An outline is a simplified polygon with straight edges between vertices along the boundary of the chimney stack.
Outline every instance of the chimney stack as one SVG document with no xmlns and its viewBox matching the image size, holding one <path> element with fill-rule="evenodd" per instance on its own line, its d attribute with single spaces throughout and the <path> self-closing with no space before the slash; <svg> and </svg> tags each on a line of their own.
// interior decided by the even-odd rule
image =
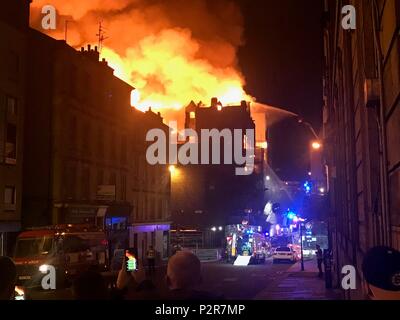
<svg viewBox="0 0 400 320">
<path fill-rule="evenodd" d="M 218 98 L 214 97 L 211 99 L 211 106 L 212 108 L 216 108 L 218 103 Z"/>
</svg>

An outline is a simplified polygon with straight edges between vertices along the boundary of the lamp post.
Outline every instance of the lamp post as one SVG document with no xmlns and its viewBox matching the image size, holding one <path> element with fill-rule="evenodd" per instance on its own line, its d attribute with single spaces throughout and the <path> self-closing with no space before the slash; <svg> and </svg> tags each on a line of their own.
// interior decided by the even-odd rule
<svg viewBox="0 0 400 320">
<path fill-rule="evenodd" d="M 300 221 L 300 242 L 301 258 L 301 271 L 302 271 L 306 270 L 304 269 L 304 265 L 303 248 L 303 235 L 302 231 L 303 227 L 303 223 L 304 222 Z"/>
</svg>

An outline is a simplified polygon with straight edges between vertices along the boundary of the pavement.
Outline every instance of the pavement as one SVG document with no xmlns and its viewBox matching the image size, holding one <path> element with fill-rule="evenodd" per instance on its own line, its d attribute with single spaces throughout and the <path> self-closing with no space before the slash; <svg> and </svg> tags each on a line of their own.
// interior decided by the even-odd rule
<svg viewBox="0 0 400 320">
<path fill-rule="evenodd" d="M 255 300 L 340 300 L 342 299 L 340 291 L 332 289 L 325 289 L 325 278 L 318 278 L 318 269 L 316 260 L 308 260 L 304 262 L 304 271 L 301 271 L 301 265 L 299 261 L 293 265 L 285 272 L 285 276 L 278 280 L 260 293 L 256 295 Z"/>
<path fill-rule="evenodd" d="M 325 283 L 323 279 L 318 278 L 318 274 L 316 261 L 305 261 L 305 272 L 300 271 L 300 263 L 292 264 L 273 264 L 272 259 L 268 259 L 264 265 L 236 266 L 222 262 L 212 262 L 202 263 L 202 270 L 203 282 L 199 289 L 205 291 L 218 295 L 222 295 L 226 300 L 331 300 L 340 299 L 340 296 L 335 291 L 325 289 Z M 72 292 L 70 288 L 65 290 L 47 291 L 36 292 L 30 299 L 37 300 L 67 300 L 72 299 Z M 156 271 L 155 275 L 151 277 L 161 293 L 165 290 L 165 278 L 166 266 L 160 266 Z"/>
</svg>

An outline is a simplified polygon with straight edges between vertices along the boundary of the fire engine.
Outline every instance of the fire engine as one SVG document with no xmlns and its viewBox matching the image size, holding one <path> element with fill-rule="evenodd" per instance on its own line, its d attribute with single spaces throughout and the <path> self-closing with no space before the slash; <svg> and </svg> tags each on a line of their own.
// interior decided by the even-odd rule
<svg viewBox="0 0 400 320">
<path fill-rule="evenodd" d="M 99 272 L 106 271 L 109 265 L 109 258 L 108 243 L 106 234 L 103 230 L 93 226 L 85 225 L 76 225 L 69 224 L 44 227 L 33 228 L 20 233 L 17 239 L 14 256 L 14 261 L 17 268 L 17 285 L 26 288 L 40 288 L 42 279 L 44 275 L 41 271 L 50 265 L 54 267 L 56 271 L 56 278 L 57 288 L 63 287 L 69 283 L 80 273 L 91 268 Z"/>
</svg>

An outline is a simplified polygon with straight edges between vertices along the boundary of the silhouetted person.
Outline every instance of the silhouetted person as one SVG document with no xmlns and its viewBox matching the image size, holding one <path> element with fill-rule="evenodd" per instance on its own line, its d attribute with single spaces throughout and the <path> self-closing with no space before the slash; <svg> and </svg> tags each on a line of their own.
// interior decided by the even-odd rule
<svg viewBox="0 0 400 320">
<path fill-rule="evenodd" d="M 158 290 L 152 281 L 146 277 L 146 273 L 144 267 L 140 263 L 138 271 L 130 272 L 126 271 L 125 265 L 125 261 L 124 261 L 118 275 L 116 286 L 119 292 L 119 296 L 126 300 L 155 300 L 159 299 Z"/>
<path fill-rule="evenodd" d="M 138 284 L 135 291 L 130 295 L 128 293 L 127 299 L 144 300 L 159 300 L 160 296 L 156 287 L 151 280 L 147 279 Z"/>
<path fill-rule="evenodd" d="M 9 258 L 4 256 L 0 258 L 0 300 L 12 300 L 14 296 L 15 292 L 16 276 L 16 268 L 14 262 Z"/>
<path fill-rule="evenodd" d="M 200 284 L 202 280 L 201 269 L 201 263 L 197 256 L 188 251 L 178 251 L 169 259 L 167 269 L 167 285 L 169 289 L 169 298 L 173 300 L 215 300 L 223 298 L 204 292 L 198 291 L 197 288 Z"/>
<path fill-rule="evenodd" d="M 178 252 L 182 250 L 181 246 L 178 244 L 176 246 L 175 244 L 172 250 L 172 256 L 174 255 Z"/>
<path fill-rule="evenodd" d="M 75 280 L 73 284 L 73 288 L 74 298 L 77 300 L 105 300 L 109 298 L 107 287 L 105 282 L 103 278 L 100 273 L 93 271 L 88 271 L 84 272 L 78 276 Z"/>
<path fill-rule="evenodd" d="M 317 263 L 319 272 L 318 276 L 321 277 L 323 276 L 322 266 L 323 260 L 323 253 L 319 245 L 316 245 L 316 249 L 317 249 L 316 253 L 317 259 Z"/>
<path fill-rule="evenodd" d="M 147 251 L 147 255 L 146 253 L 148 267 L 149 275 L 154 275 L 155 273 L 155 266 L 156 252 L 153 247 L 154 246 L 150 246 L 148 250 Z"/>
<path fill-rule="evenodd" d="M 368 298 L 374 300 L 400 300 L 400 252 L 390 247 L 379 246 L 371 249 L 367 252 L 363 260 L 362 267 L 363 274 L 366 284 L 366 288 L 368 292 Z"/>
</svg>

